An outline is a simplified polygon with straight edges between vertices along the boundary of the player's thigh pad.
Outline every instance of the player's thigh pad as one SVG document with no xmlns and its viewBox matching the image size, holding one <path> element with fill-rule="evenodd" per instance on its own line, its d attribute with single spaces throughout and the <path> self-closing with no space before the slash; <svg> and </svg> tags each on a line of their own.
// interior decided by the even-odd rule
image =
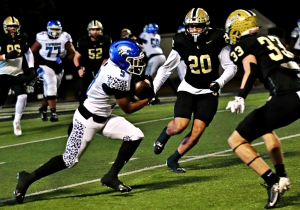
<svg viewBox="0 0 300 210">
<path fill-rule="evenodd" d="M 124 118 L 124 117 L 113 115 L 111 115 L 108 120 L 102 132 L 103 135 L 109 138 L 122 140 L 125 141 L 131 141 L 140 140 L 144 138 L 144 135 L 142 131 Z"/>
<path fill-rule="evenodd" d="M 44 87 L 45 95 L 50 96 L 56 96 L 57 94 L 57 86 L 58 82 L 57 80 L 57 76 L 54 71 L 54 70 L 44 65 L 39 66 L 44 70 L 43 81 L 44 79 Z"/>
</svg>

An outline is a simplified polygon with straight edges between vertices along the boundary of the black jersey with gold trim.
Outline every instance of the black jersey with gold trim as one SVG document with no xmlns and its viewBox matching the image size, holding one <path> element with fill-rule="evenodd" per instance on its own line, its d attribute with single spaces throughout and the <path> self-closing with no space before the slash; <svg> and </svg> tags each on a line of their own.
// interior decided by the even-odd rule
<svg viewBox="0 0 300 210">
<path fill-rule="evenodd" d="M 246 56 L 250 55 L 254 55 L 256 58 L 258 66 L 259 66 L 260 72 L 258 79 L 263 82 L 273 70 L 277 68 L 280 64 L 288 62 L 293 60 L 292 56 L 288 52 L 285 47 L 280 38 L 275 35 L 251 35 L 243 38 L 238 41 L 235 45 L 231 46 L 230 58 L 236 65 L 242 67 L 242 61 Z"/>
<path fill-rule="evenodd" d="M 78 40 L 76 47 L 76 49 L 81 55 L 80 61 L 80 65 L 85 67 L 85 70 L 89 72 L 91 71 L 98 72 L 102 63 L 104 59 L 108 59 L 109 57 L 109 49 L 111 42 L 111 37 L 107 35 L 101 35 L 96 41 L 92 41 L 90 37 L 88 36 L 82 38 Z"/>
<path fill-rule="evenodd" d="M 2 33 L 0 35 L 0 54 L 5 54 L 10 52 L 14 50 L 20 52 L 20 56 L 18 57 L 22 57 L 23 54 L 27 52 L 29 47 L 28 42 L 28 37 L 27 33 L 23 32 L 21 32 L 17 37 L 13 38 L 10 36 L 6 34 Z"/>
<path fill-rule="evenodd" d="M 187 67 L 185 79 L 188 83 L 194 87 L 199 89 L 208 88 L 210 83 L 215 80 L 219 78 L 219 68 L 220 62 L 218 56 L 221 51 L 227 44 L 225 38 L 225 33 L 223 29 L 214 29 L 210 28 L 205 34 L 200 35 L 199 41 L 195 42 L 191 39 L 184 33 L 178 33 L 174 35 L 172 49 L 178 52 L 178 53 L 184 61 Z"/>
</svg>

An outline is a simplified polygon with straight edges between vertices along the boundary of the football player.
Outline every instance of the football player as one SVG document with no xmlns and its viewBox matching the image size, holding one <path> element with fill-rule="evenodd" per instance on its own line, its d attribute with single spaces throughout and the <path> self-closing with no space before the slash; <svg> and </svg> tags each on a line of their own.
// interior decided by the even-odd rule
<svg viewBox="0 0 300 210">
<path fill-rule="evenodd" d="M 229 53 L 230 48 L 226 41 L 225 30 L 210 28 L 210 21 L 209 16 L 205 10 L 201 8 L 192 8 L 186 15 L 184 21 L 185 29 L 185 33 L 176 33 L 173 38 L 172 49 L 165 63 L 159 68 L 153 83 L 155 92 L 157 92 L 179 63 L 182 58 L 187 67 L 185 76 L 178 88 L 178 96 L 174 106 L 174 117 L 162 131 L 153 146 L 155 154 L 160 154 L 163 150 L 170 137 L 181 133 L 187 128 L 193 115 L 193 125 L 191 130 L 183 139 L 174 153 L 167 160 L 167 165 L 175 173 L 186 173 L 185 169 L 179 166 L 178 162 L 180 158 L 196 145 L 204 131 L 209 126 L 217 111 L 220 89 L 235 75 L 237 68 L 235 64 L 230 60 Z M 219 67 L 220 63 L 224 70 L 223 74 L 219 76 Z"/>
<path fill-rule="evenodd" d="M 239 91 L 234 100 L 229 102 L 226 109 L 231 109 L 231 112 L 239 114 L 244 112 L 244 101 L 251 90 L 256 79 L 263 83 L 265 88 L 269 91 L 270 96 L 265 105 L 259 107 L 246 116 L 243 121 L 238 124 L 236 128 L 228 139 L 228 143 L 238 157 L 254 171 L 265 181 L 268 194 L 268 200 L 265 209 L 274 208 L 278 202 L 282 194 L 290 188 L 290 181 L 283 172 L 283 174 L 276 173 L 280 167 L 284 172 L 283 157 L 282 150 L 278 138 L 273 131 L 278 128 L 285 127 L 300 118 L 300 79 L 298 75 L 300 71 L 299 67 L 293 58 L 293 54 L 286 50 L 284 44 L 277 35 L 260 35 L 256 14 L 250 10 L 239 9 L 234 11 L 229 15 L 225 24 L 225 29 L 228 36 L 231 47 L 230 57 L 233 62 L 244 70 L 244 74 Z M 255 140 L 263 135 L 266 146 L 276 170 L 275 174 L 251 144 Z"/>
<path fill-rule="evenodd" d="M 50 122 L 56 122 L 59 120 L 56 112 L 57 98 L 57 91 L 60 85 L 63 78 L 64 71 L 63 66 L 65 57 L 72 61 L 75 54 L 75 51 L 70 34 L 62 30 L 62 26 L 59 20 L 50 20 L 47 24 L 47 31 L 43 31 L 36 34 L 36 42 L 30 47 L 33 53 L 35 58 L 35 63 L 44 71 L 42 76 L 44 85 L 43 90 L 44 88 L 42 105 L 39 109 L 40 116 L 43 121 L 48 121 L 47 110 L 48 105 L 51 112 Z"/>
<path fill-rule="evenodd" d="M 290 36 L 291 38 L 289 45 L 289 50 L 297 56 L 300 56 L 300 35 L 299 37 L 300 33 L 300 19 L 298 19 L 297 23 L 297 27 L 295 27 L 293 31 L 292 31 Z"/>
<path fill-rule="evenodd" d="M 149 23 L 149 24 L 145 26 L 145 30 L 140 34 L 139 38 L 142 40 L 144 51 L 147 57 L 148 62 L 147 65 L 145 72 L 146 75 L 150 75 L 153 77 L 159 67 L 166 61 L 166 57 L 163 53 L 163 51 L 161 47 L 160 46 L 161 38 L 159 34 L 158 35 L 159 26 L 155 23 Z M 173 90 L 176 94 L 177 96 L 177 89 L 174 83 L 169 79 L 168 78 L 168 83 Z M 154 105 L 160 103 L 160 100 L 155 95 L 155 99 L 151 101 L 151 104 Z"/>
<path fill-rule="evenodd" d="M 25 32 L 21 32 L 21 25 L 18 19 L 12 16 L 8 16 L 3 23 L 3 28 L 5 33 L 0 35 L 0 108 L 4 105 L 8 95 L 10 89 L 12 89 L 17 97 L 15 108 L 15 115 L 13 123 L 14 133 L 16 136 L 20 136 L 22 133 L 20 121 L 25 107 L 27 102 L 27 96 L 26 89 L 24 83 L 29 82 L 25 80 L 25 75 L 23 69 L 22 70 L 23 54 L 26 58 L 27 62 L 29 68 L 33 70 L 34 64 L 34 60 L 33 55 L 28 45 L 28 36 Z"/>
<path fill-rule="evenodd" d="M 143 72 L 145 65 L 142 61 L 143 53 L 136 41 L 129 39 L 121 39 L 111 44 L 109 51 L 110 57 L 97 73 L 87 92 L 88 97 L 83 104 L 75 112 L 73 119 L 73 127 L 69 136 L 64 154 L 54 157 L 31 173 L 23 171 L 19 172 L 18 179 L 18 183 L 14 192 L 17 203 L 23 203 L 26 192 L 29 186 L 35 181 L 54 173 L 73 166 L 78 162 L 96 132 L 108 138 L 121 140 L 123 141 L 113 164 L 110 169 L 100 180 L 103 185 L 114 189 L 121 192 L 130 192 L 132 188 L 117 179 L 119 173 L 135 152 L 144 137 L 143 132 L 123 117 L 112 114 L 113 109 L 117 105 L 127 114 L 133 113 L 143 108 L 153 98 L 154 94 L 153 87 L 149 87 L 147 98 L 134 102 L 130 102 L 131 94 L 131 84 L 133 75 L 140 76 Z"/>
<path fill-rule="evenodd" d="M 76 50 L 75 55 L 73 61 L 79 76 L 79 104 L 83 104 L 84 101 L 87 97 L 86 92 L 95 75 L 96 75 L 102 64 L 106 62 L 109 57 L 109 47 L 112 42 L 111 37 L 107 35 L 103 35 L 103 25 L 97 20 L 92 20 L 87 27 L 88 36 L 79 39 L 76 45 Z"/>
</svg>

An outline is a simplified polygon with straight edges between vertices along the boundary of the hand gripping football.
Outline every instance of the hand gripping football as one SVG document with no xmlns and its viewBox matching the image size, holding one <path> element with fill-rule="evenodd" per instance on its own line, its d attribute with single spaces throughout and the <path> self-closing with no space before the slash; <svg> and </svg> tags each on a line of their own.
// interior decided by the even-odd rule
<svg viewBox="0 0 300 210">
<path fill-rule="evenodd" d="M 133 100 L 133 101 L 137 101 L 142 100 L 148 98 L 148 99 L 154 97 L 154 91 L 152 87 L 151 86 L 151 82 L 147 79 L 142 79 L 144 80 L 139 80 L 134 82 Z"/>
</svg>

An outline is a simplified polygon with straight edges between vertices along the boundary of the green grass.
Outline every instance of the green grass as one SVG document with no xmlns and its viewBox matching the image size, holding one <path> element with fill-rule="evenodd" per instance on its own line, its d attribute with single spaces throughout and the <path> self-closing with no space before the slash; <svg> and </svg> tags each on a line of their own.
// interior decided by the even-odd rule
<svg viewBox="0 0 300 210">
<path fill-rule="evenodd" d="M 123 194 L 101 185 L 99 180 L 109 169 L 117 154 L 121 141 L 114 140 L 95 135 L 89 147 L 76 166 L 70 169 L 64 170 L 33 183 L 28 190 L 23 204 L 19 205 L 13 199 L 13 191 L 16 185 L 16 173 L 22 170 L 31 172 L 51 158 L 64 152 L 67 139 L 67 128 L 72 119 L 72 115 L 60 116 L 60 121 L 56 123 L 43 122 L 39 119 L 22 120 L 23 135 L 19 137 L 13 135 L 11 121 L 0 123 L 1 138 L 0 143 L 0 176 L 2 180 L 0 186 L 0 209 L 7 209 L 99 209 L 158 210 L 162 209 L 215 210 L 238 210 L 243 209 L 250 210 L 263 209 L 267 199 L 266 190 L 259 185 L 264 181 L 244 164 L 237 157 L 229 148 L 226 140 L 240 121 L 253 109 L 262 105 L 268 97 L 267 93 L 249 95 L 246 101 L 246 109 L 244 114 L 237 115 L 224 110 L 226 103 L 234 97 L 220 97 L 219 110 L 212 122 L 203 135 L 198 144 L 181 159 L 181 164 L 188 172 L 184 174 L 174 174 L 165 165 L 165 161 L 176 149 L 180 141 L 189 132 L 190 126 L 185 132 L 171 138 L 162 154 L 158 155 L 153 154 L 152 146 L 154 141 L 173 116 L 173 104 L 164 104 L 153 106 L 149 106 L 131 115 L 125 115 L 117 108 L 114 113 L 125 117 L 141 129 L 144 133 L 145 137 L 132 159 L 123 169 L 120 174 L 120 180 L 132 187 L 132 192 Z M 300 186 L 299 175 L 300 137 L 298 137 L 300 123 L 297 121 L 287 127 L 276 130 L 279 137 L 284 138 L 282 144 L 285 155 L 286 168 L 292 183 L 292 188 L 282 198 L 277 207 L 283 210 L 300 209 L 299 190 Z M 264 159 L 270 164 L 270 159 L 260 138 L 252 143 Z"/>
</svg>

